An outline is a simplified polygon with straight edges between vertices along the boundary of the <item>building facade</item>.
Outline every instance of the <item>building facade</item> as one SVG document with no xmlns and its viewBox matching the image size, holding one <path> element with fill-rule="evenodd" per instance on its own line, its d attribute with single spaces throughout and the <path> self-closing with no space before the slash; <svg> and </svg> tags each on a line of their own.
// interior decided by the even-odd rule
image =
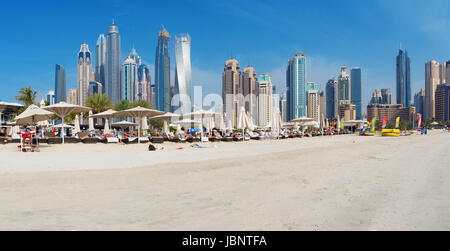
<svg viewBox="0 0 450 251">
<path fill-rule="evenodd" d="M 286 80 L 288 92 L 288 97 L 289 121 L 298 118 L 307 116 L 306 115 L 306 53 L 298 53 L 294 55 L 293 59 L 289 60 L 288 63 Z"/>
<path fill-rule="evenodd" d="M 89 84 L 88 93 L 88 97 L 90 97 L 94 95 L 95 94 L 102 94 L 103 92 L 103 86 L 100 82 L 92 81 Z"/>
<path fill-rule="evenodd" d="M 345 121 L 356 120 L 356 105 L 354 104 L 340 104 L 339 107 L 339 117 Z"/>
<path fill-rule="evenodd" d="M 124 62 L 122 66 L 121 81 L 120 100 L 122 100 L 135 101 L 137 81 L 137 74 L 138 68 L 136 63 L 134 59 L 129 56 L 128 56 Z"/>
<path fill-rule="evenodd" d="M 387 121 L 394 123 L 397 117 L 400 117 L 402 121 L 409 121 L 414 122 L 416 115 L 416 107 L 405 107 L 401 104 L 369 104 L 367 107 L 367 116 L 371 119 L 375 117 L 379 122 L 385 117 L 387 117 Z"/>
<path fill-rule="evenodd" d="M 381 89 L 382 104 L 392 104 L 392 97 L 391 90 L 388 88 L 384 89 Z"/>
<path fill-rule="evenodd" d="M 287 95 L 288 94 L 284 93 L 281 95 L 280 102 L 280 109 L 282 118 L 282 122 L 288 122 L 287 117 Z"/>
<path fill-rule="evenodd" d="M 445 84 L 447 83 L 446 79 L 447 73 L 447 62 L 444 62 L 439 65 L 439 74 L 440 84 Z"/>
<path fill-rule="evenodd" d="M 396 59 L 396 80 L 397 100 L 397 104 L 401 104 L 405 107 L 409 107 L 411 100 L 411 61 L 406 50 L 400 49 L 398 55 Z"/>
<path fill-rule="evenodd" d="M 272 120 L 273 112 L 272 108 L 273 108 L 272 102 L 273 100 L 272 96 L 273 92 L 273 87 L 270 74 L 260 74 L 258 78 L 258 125 L 261 127 L 269 126 Z"/>
<path fill-rule="evenodd" d="M 424 113 L 424 109 L 425 95 L 425 91 L 426 90 L 422 89 L 417 93 L 415 94 L 414 99 L 414 107 L 416 107 L 416 112 L 423 115 Z"/>
<path fill-rule="evenodd" d="M 347 67 L 341 67 L 341 74 L 338 78 L 338 103 L 341 104 L 350 104 L 351 102 L 351 86 L 350 77 L 347 73 Z"/>
<path fill-rule="evenodd" d="M 360 120 L 361 118 L 362 120 L 362 73 L 360 68 L 351 68 L 351 103 L 356 105 L 356 119 Z"/>
<path fill-rule="evenodd" d="M 324 91 L 319 91 L 319 114 L 321 118 L 325 118 L 326 114 L 325 98 L 325 94 Z"/>
<path fill-rule="evenodd" d="M 169 48 L 170 36 L 167 30 L 163 29 L 163 30 L 159 32 L 158 41 L 158 45 L 156 50 L 155 75 L 155 96 L 154 100 L 155 108 L 160 111 L 167 112 L 171 111 L 171 99 L 170 72 L 170 59 Z"/>
<path fill-rule="evenodd" d="M 435 115 L 436 120 L 441 121 L 449 121 L 450 119 L 450 85 L 448 84 L 442 84 L 437 87 L 437 89 L 435 93 L 436 97 L 435 97 L 436 117 Z"/>
<path fill-rule="evenodd" d="M 105 75 L 106 55 L 106 39 L 104 35 L 105 34 L 101 34 L 98 39 L 97 41 L 96 48 L 96 52 L 95 73 L 95 81 L 101 83 L 103 86 L 105 83 Z"/>
<path fill-rule="evenodd" d="M 90 52 L 87 44 L 82 44 L 80 51 L 78 55 L 78 63 L 77 86 L 77 92 L 78 104 L 83 106 L 86 104 L 88 97 L 88 93 L 89 83 L 95 79 L 95 74 L 92 67 L 92 63 L 91 52 Z"/>
<path fill-rule="evenodd" d="M 67 97 L 66 96 L 66 74 L 65 69 L 61 66 L 57 64 L 55 67 L 55 102 L 57 103 L 62 102 L 66 102 Z"/>
<path fill-rule="evenodd" d="M 105 89 L 105 93 L 111 98 L 113 105 L 119 102 L 121 94 L 120 93 L 120 89 L 121 75 L 120 75 L 122 55 L 121 54 L 121 39 L 118 27 L 114 23 L 108 28 L 108 33 L 106 39 L 106 56 L 105 79 L 105 83 L 104 85 Z"/>
<path fill-rule="evenodd" d="M 180 37 L 175 36 L 175 54 L 176 58 L 175 81 L 175 95 L 179 95 L 180 101 L 180 105 L 183 104 L 181 113 L 186 113 L 191 112 L 193 102 L 191 93 L 192 91 L 191 58 L 190 59 L 191 44 L 191 38 L 188 34 L 179 36 Z"/>
<path fill-rule="evenodd" d="M 148 67 L 144 64 L 141 64 L 138 69 L 138 75 L 136 91 L 136 95 L 135 99 L 138 100 L 145 100 L 149 102 L 151 104 L 153 104 L 153 93 L 151 81 L 150 71 Z"/>
<path fill-rule="evenodd" d="M 439 63 L 434 60 L 431 60 L 425 64 L 425 91 L 424 114 L 424 118 L 426 119 L 435 118 L 435 94 L 437 86 L 440 84 L 439 67 Z"/>
<path fill-rule="evenodd" d="M 244 106 L 246 111 L 250 116 L 254 122 L 258 121 L 257 102 L 257 79 L 256 72 L 254 68 L 250 66 L 249 66 L 244 69 L 242 76 L 242 83 L 241 81 L 244 100 Z"/>
<path fill-rule="evenodd" d="M 70 104 L 77 105 L 78 103 L 77 93 L 77 89 L 69 89 L 68 95 L 67 98 L 67 103 Z"/>
<path fill-rule="evenodd" d="M 326 117 L 329 118 L 334 118 L 338 115 L 337 112 L 337 105 L 338 101 L 337 97 L 338 97 L 337 93 L 338 87 L 337 89 L 338 84 L 336 80 L 334 79 L 329 79 L 326 85 Z"/>
<path fill-rule="evenodd" d="M 310 118 L 314 119 L 316 122 L 320 122 L 320 102 L 319 91 L 316 89 L 311 89 L 307 91 L 307 117 Z"/>
<path fill-rule="evenodd" d="M 222 76 L 222 87 L 223 109 L 226 124 L 229 121 L 231 121 L 233 126 L 236 128 L 239 109 L 238 102 L 239 95 L 242 94 L 241 85 L 241 72 L 239 62 L 235 59 L 231 59 L 226 62 Z"/>
</svg>

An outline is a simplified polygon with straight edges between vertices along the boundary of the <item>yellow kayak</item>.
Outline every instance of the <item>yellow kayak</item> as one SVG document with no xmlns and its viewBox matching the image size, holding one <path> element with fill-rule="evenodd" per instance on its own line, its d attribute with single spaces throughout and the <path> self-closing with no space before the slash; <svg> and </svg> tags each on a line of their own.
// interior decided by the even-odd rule
<svg viewBox="0 0 450 251">
<path fill-rule="evenodd" d="M 400 135 L 400 130 L 398 129 L 383 129 L 382 132 L 382 136 L 393 137 L 399 137 Z"/>
<path fill-rule="evenodd" d="M 374 131 L 368 131 L 366 132 L 362 132 L 361 131 L 360 136 L 374 136 L 378 133 Z"/>
</svg>

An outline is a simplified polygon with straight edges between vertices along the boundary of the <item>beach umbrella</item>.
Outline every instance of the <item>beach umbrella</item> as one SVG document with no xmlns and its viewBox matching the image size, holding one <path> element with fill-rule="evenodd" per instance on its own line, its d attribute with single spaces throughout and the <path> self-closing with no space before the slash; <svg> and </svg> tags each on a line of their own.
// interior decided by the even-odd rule
<svg viewBox="0 0 450 251">
<path fill-rule="evenodd" d="M 48 120 L 55 114 L 39 107 L 35 105 L 30 105 L 27 109 L 15 118 L 14 120 L 16 123 L 16 125 L 35 125 L 39 122 Z"/>
<path fill-rule="evenodd" d="M 165 113 L 160 111 L 141 107 L 136 107 L 134 108 L 117 112 L 114 117 L 133 117 L 138 119 L 141 123 L 139 123 L 141 126 L 138 127 L 138 134 L 140 137 L 140 134 L 142 124 L 142 118 L 145 117 L 153 117 L 164 114 Z M 138 143 L 140 143 L 140 138 L 139 136 L 138 139 Z"/>
<path fill-rule="evenodd" d="M 92 109 L 91 108 L 65 103 L 67 102 L 61 102 L 56 104 L 45 107 L 43 109 L 54 113 L 61 118 L 62 122 L 63 126 L 65 122 L 65 116 L 72 113 L 79 113 L 88 112 Z M 62 140 L 64 145 L 64 133 L 62 135 Z M 62 129 L 64 130 L 64 126 Z"/>
<path fill-rule="evenodd" d="M 79 115 L 76 115 L 75 120 L 75 127 L 74 131 L 75 133 L 79 133 L 81 132 L 80 123 Z"/>
<path fill-rule="evenodd" d="M 111 127 L 117 127 L 122 128 L 135 127 L 139 125 L 137 123 L 133 123 L 128 121 L 120 121 L 122 122 L 113 123 L 112 122 Z"/>
<path fill-rule="evenodd" d="M 172 113 L 168 112 L 170 113 L 166 113 L 162 115 L 151 117 L 150 116 L 150 120 L 158 120 L 173 121 L 171 120 L 179 118 L 182 116 L 177 114 Z"/>
<path fill-rule="evenodd" d="M 105 122 L 103 134 L 105 135 L 110 134 L 109 121 L 109 119 L 105 119 Z"/>
<path fill-rule="evenodd" d="M 117 111 L 110 109 L 109 110 L 96 114 L 88 116 L 90 117 L 88 118 L 95 119 L 105 119 L 105 129 L 104 128 L 103 134 L 109 134 L 110 132 L 109 127 L 110 126 L 106 124 L 108 122 L 113 118 L 114 118 Z M 108 130 L 106 131 L 105 131 L 106 128 Z"/>
<path fill-rule="evenodd" d="M 223 115 L 219 117 L 219 129 L 222 131 L 226 130 L 225 126 L 224 119 Z"/>
<path fill-rule="evenodd" d="M 185 114 L 182 115 L 183 118 L 192 118 L 196 120 L 198 119 L 203 122 L 205 118 L 218 117 L 222 114 L 220 114 L 215 112 L 203 110 L 200 110 Z M 201 130 L 201 135 L 203 138 L 203 127 Z"/>
<path fill-rule="evenodd" d="M 196 126 L 194 125 L 203 124 L 199 121 L 188 119 L 184 119 L 182 120 L 181 120 L 174 122 L 174 124 L 187 127 L 191 127 L 192 125 Z"/>
<path fill-rule="evenodd" d="M 181 126 L 181 124 L 178 124 L 177 127 L 176 134 L 178 135 L 182 133 Z"/>
<path fill-rule="evenodd" d="M 340 118 L 338 115 L 337 122 L 337 127 L 338 133 L 340 130 L 341 125 Z"/>
<path fill-rule="evenodd" d="M 95 129 L 94 126 L 94 122 L 92 117 L 90 117 L 94 114 L 93 113 L 92 111 L 89 111 L 89 117 L 88 121 L 89 125 L 89 129 L 87 130 L 92 131 L 96 130 Z"/>
</svg>

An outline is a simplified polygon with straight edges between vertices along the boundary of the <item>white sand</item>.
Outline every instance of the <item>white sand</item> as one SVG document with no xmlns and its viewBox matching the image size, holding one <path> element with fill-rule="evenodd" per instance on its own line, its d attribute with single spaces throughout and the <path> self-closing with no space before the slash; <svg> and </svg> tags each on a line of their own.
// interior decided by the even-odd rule
<svg viewBox="0 0 450 251">
<path fill-rule="evenodd" d="M 450 134 L 435 130 L 431 135 L 393 138 L 346 136 L 240 143 L 208 143 L 206 149 L 193 149 L 187 144 L 165 144 L 166 150 L 157 152 L 147 152 L 147 145 L 85 145 L 43 146 L 41 153 L 19 153 L 13 144 L 0 145 L 0 230 L 242 230 L 450 230 Z M 188 149 L 175 150 L 181 146 Z"/>
</svg>

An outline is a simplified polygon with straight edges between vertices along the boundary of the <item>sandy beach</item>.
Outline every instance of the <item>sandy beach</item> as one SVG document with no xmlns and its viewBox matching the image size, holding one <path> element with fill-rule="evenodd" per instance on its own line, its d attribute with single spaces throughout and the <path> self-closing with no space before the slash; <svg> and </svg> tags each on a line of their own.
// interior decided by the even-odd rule
<svg viewBox="0 0 450 251">
<path fill-rule="evenodd" d="M 82 145 L 43 145 L 40 153 L 19 153 L 15 144 L 0 145 L 0 230 L 450 230 L 450 134 L 434 130 L 430 135 L 394 138 L 364 137 L 353 135 L 239 143 L 207 143 L 203 149 L 194 149 L 188 144 L 166 143 L 164 151 L 148 152 L 147 145 Z"/>
</svg>

